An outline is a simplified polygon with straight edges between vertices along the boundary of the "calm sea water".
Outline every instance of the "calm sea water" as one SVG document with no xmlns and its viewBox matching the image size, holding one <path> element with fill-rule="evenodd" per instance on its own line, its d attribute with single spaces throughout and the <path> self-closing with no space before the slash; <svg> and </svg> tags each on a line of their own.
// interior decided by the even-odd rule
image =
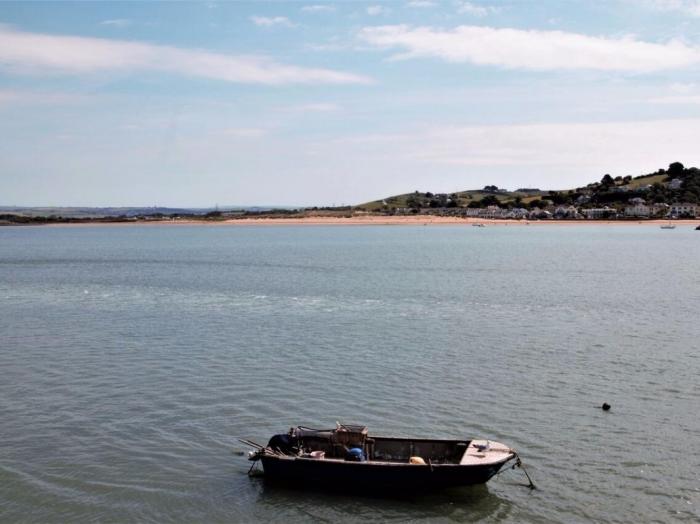
<svg viewBox="0 0 700 524">
<path fill-rule="evenodd" d="M 184 227 L 0 227 L 0 521 L 302 522 L 307 521 L 663 522 L 700 520 L 700 233 L 687 226 L 670 231 L 652 227 Z M 529 491 L 521 471 L 509 471 L 483 486 L 412 498 L 359 497 L 271 488 L 246 475 L 248 465 L 237 436 L 261 442 L 293 425 L 329 427 L 337 421 L 367 424 L 375 434 L 496 439 L 518 449 L 539 490 Z M 605 400 L 613 405 L 609 414 L 597 408 Z"/>
</svg>

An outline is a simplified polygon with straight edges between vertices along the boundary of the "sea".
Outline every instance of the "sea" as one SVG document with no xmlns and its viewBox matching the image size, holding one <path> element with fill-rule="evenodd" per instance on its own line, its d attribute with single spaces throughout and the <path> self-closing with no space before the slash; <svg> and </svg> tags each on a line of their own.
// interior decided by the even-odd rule
<svg viewBox="0 0 700 524">
<path fill-rule="evenodd" d="M 0 227 L 0 522 L 618 522 L 700 522 L 700 233 L 687 225 L 664 231 L 656 225 L 494 226 L 209 226 L 126 225 L 121 226 Z M 273 486 L 248 473 L 247 449 L 237 438 L 263 442 L 293 426 L 334 427 L 337 422 L 367 425 L 376 435 L 495 440 L 517 449 L 537 489 L 531 490 L 522 471 L 509 469 L 484 485 L 420 494 L 351 493 Z"/>
</svg>

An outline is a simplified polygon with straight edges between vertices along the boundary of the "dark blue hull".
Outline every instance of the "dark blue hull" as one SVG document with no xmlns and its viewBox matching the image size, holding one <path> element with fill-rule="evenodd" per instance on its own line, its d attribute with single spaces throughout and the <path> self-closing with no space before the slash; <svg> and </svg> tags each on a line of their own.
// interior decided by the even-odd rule
<svg viewBox="0 0 700 524">
<path fill-rule="evenodd" d="M 357 462 L 290 457 L 265 456 L 261 457 L 266 480 L 285 482 L 300 486 L 307 485 L 364 489 L 373 488 L 412 490 L 423 490 L 479 484 L 485 483 L 498 472 L 507 460 L 495 464 L 475 465 L 446 464 L 432 465 L 420 465 L 400 463 L 372 462 Z"/>
</svg>

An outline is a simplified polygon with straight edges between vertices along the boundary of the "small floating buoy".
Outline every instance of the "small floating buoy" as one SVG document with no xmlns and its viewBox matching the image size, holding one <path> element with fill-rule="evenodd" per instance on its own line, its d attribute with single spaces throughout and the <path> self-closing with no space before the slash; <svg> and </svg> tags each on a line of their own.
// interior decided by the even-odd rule
<svg viewBox="0 0 700 524">
<path fill-rule="evenodd" d="M 611 407 L 607 402 L 604 402 L 602 405 L 602 410 L 605 411 L 609 411 Z"/>
</svg>

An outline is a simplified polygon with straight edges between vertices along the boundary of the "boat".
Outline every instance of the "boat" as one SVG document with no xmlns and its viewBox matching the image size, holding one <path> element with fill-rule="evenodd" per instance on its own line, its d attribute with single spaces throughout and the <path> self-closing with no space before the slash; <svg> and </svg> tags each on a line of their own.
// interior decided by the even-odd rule
<svg viewBox="0 0 700 524">
<path fill-rule="evenodd" d="M 669 219 L 668 224 L 664 224 L 659 227 L 662 229 L 668 229 L 670 230 L 675 229 L 676 225 L 672 224 L 671 219 Z"/>
<path fill-rule="evenodd" d="M 473 223 L 472 226 L 475 227 L 484 227 L 486 226 L 482 223 Z"/>
<path fill-rule="evenodd" d="M 249 453 L 249 460 L 253 461 L 251 472 L 259 460 L 262 464 L 265 481 L 280 481 L 302 486 L 311 485 L 348 488 L 395 490 L 419 490 L 484 484 L 495 475 L 508 463 L 513 462 L 513 468 L 522 466 L 517 452 L 505 445 L 491 440 L 475 439 L 437 439 L 385 437 L 369 435 L 366 426 L 337 424 L 333 429 L 314 429 L 301 426 L 291 428 L 288 433 L 274 435 L 265 447 L 251 441 L 240 439 L 244 443 L 257 449 Z"/>
<path fill-rule="evenodd" d="M 698 225 L 695 229 L 696 231 L 700 231 L 700 225 Z"/>
</svg>

